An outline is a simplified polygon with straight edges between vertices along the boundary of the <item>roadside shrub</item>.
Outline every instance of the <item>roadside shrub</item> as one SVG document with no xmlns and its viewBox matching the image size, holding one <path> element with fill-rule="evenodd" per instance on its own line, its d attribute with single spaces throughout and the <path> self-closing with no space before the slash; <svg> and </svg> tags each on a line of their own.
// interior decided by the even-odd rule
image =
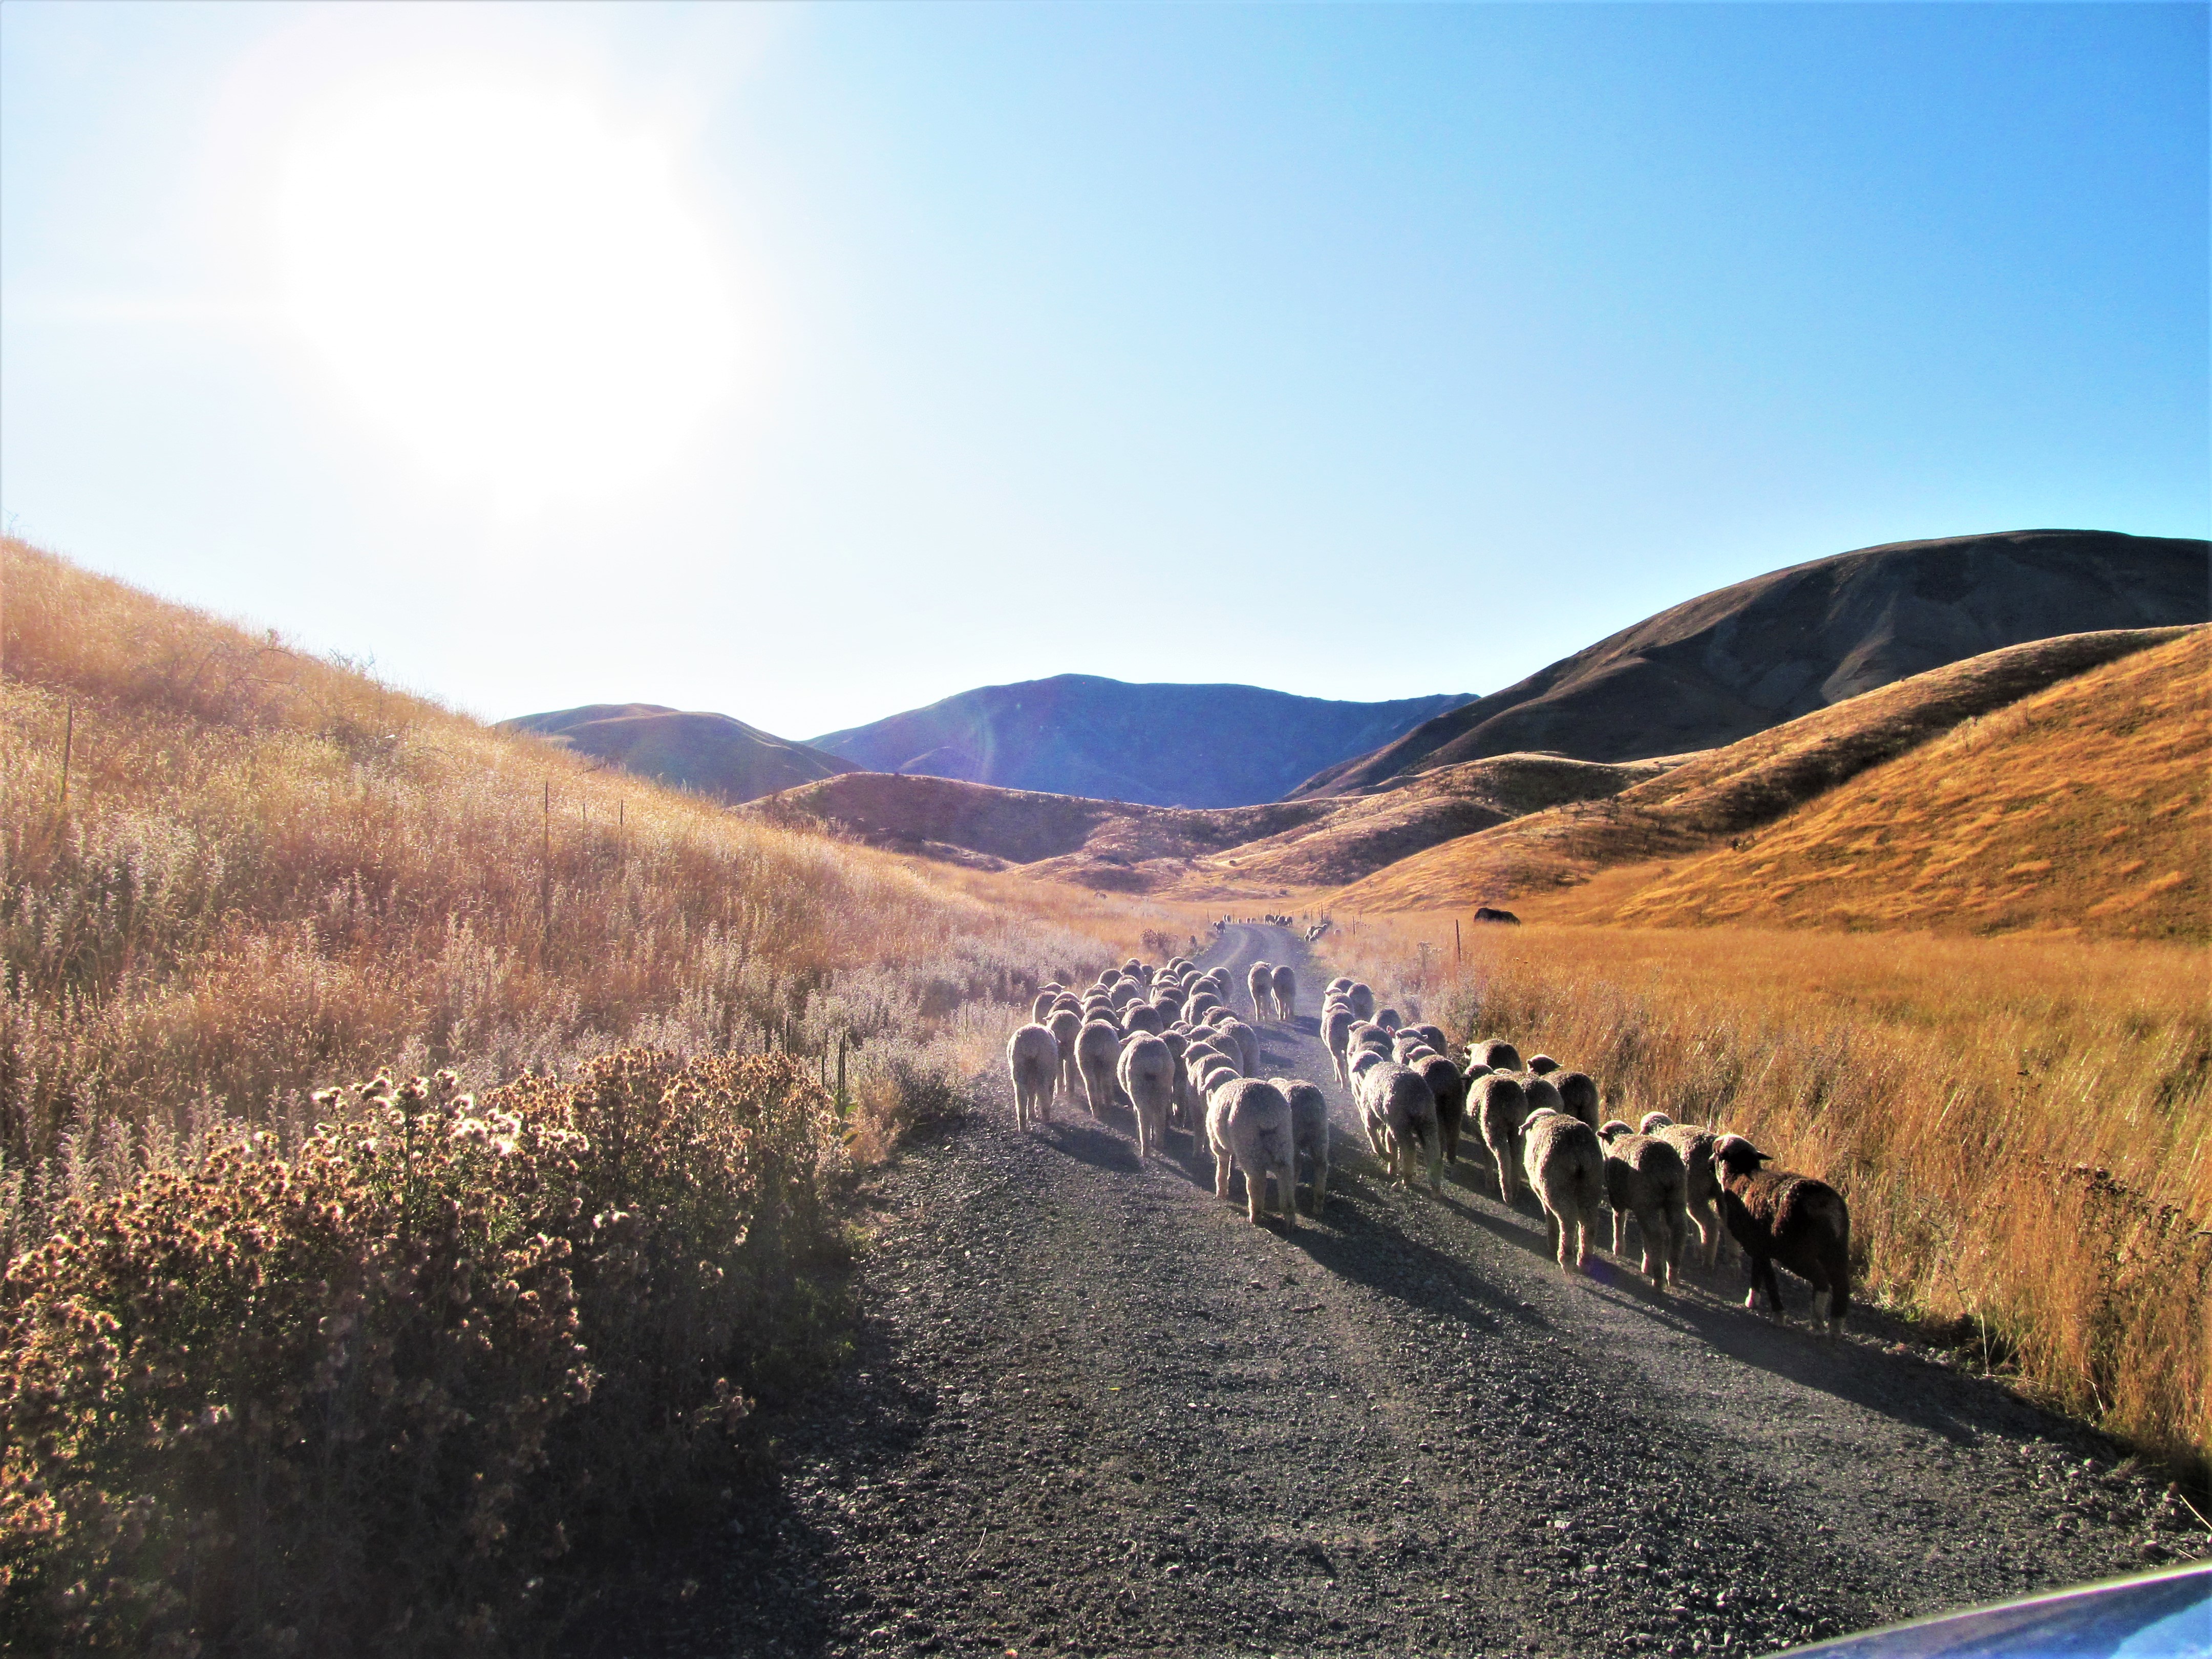
<svg viewBox="0 0 2212 1659">
<path fill-rule="evenodd" d="M 643 1510 L 728 1476 L 754 1397 L 794 1388 L 836 1354 L 823 1180 L 837 1146 L 835 1107 L 799 1065 L 783 1056 L 688 1060 L 634 1049 L 592 1060 L 573 1083 L 528 1079 L 473 1100 L 452 1079 L 366 1085 L 349 1122 L 318 1130 L 288 1159 L 266 1133 L 216 1150 L 195 1171 L 155 1170 L 112 1199 L 73 1206 L 59 1230 L 0 1280 L 0 1645 L 21 1651 L 419 1654 L 499 1650 L 559 1600 L 561 1559 L 623 1532 Z"/>
</svg>

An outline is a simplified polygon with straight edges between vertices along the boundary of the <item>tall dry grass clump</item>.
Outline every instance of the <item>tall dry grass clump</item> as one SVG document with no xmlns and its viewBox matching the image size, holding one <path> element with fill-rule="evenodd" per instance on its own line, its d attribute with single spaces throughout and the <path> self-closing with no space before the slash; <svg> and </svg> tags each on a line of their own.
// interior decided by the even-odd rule
<svg viewBox="0 0 2212 1659">
<path fill-rule="evenodd" d="M 313 1087 L 390 1060 L 409 1073 L 454 1066 L 468 1086 L 563 1067 L 623 1042 L 689 1054 L 778 1048 L 826 1058 L 842 1043 L 850 1096 L 888 1121 L 983 1054 L 1037 981 L 1091 971 L 1109 948 L 1083 932 L 998 910 L 889 856 L 767 826 L 406 696 L 343 664 L 320 660 L 9 541 L 0 546 L 4 591 L 0 690 L 0 1252 L 35 1242 L 65 1196 L 113 1190 L 141 1168 L 203 1152 L 245 1122 L 302 1137 Z"/>
<path fill-rule="evenodd" d="M 835 1355 L 842 1324 L 822 1302 L 837 1242 L 823 1188 L 840 1152 L 834 1103 L 791 1056 L 690 1059 L 633 1050 L 594 1060 L 568 1082 L 532 1078 L 471 1099 L 450 1074 L 317 1101 L 335 1117 L 286 1158 L 265 1133 L 184 1169 L 157 1169 L 115 1197 L 68 1206 L 53 1236 L 15 1261 L 0 1282 L 0 1644 L 14 1652 L 433 1654 L 527 1650 L 568 1598 L 567 1569 L 645 1531 L 678 1532 L 738 1463 L 753 1400 L 800 1386 Z"/>
<path fill-rule="evenodd" d="M 1851 1203 L 1856 1267 L 1874 1294 L 1911 1315 L 1951 1325 L 1960 1341 L 2045 1398 L 2204 1476 L 2212 1460 L 2212 1017 L 2202 949 L 2110 942 L 1545 927 L 1473 928 L 1455 969 L 1448 917 L 1347 921 L 1333 955 L 1349 970 L 1420 999 L 1455 1031 L 1504 1036 L 1586 1069 L 1601 1080 L 1613 1115 L 1653 1110 L 1747 1133 L 1787 1166 L 1829 1179 Z"/>
</svg>

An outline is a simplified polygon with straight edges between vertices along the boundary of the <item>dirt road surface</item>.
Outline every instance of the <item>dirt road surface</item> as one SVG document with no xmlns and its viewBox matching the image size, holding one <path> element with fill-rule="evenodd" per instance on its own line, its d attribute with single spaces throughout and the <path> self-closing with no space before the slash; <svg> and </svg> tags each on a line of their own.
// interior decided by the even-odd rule
<svg viewBox="0 0 2212 1659">
<path fill-rule="evenodd" d="M 1539 1212 L 1502 1206 L 1486 1164 L 1463 1158 L 1440 1197 L 1391 1188 L 1366 1153 L 1349 1100 L 1334 1090 L 1340 1179 L 1321 1218 L 1255 1228 L 1212 1194 L 1210 1159 L 1171 1137 L 1171 1158 L 1138 1163 L 1126 1114 L 1103 1123 L 1064 1101 L 1046 1128 L 1017 1134 L 1002 1078 L 967 1125 L 901 1158 L 874 1185 L 882 1231 L 861 1271 L 862 1349 L 850 1376 L 785 1444 L 781 1489 L 730 1541 L 724 1573 L 685 1633 L 639 1634 L 633 1652 L 1032 1656 L 1051 1654 L 1738 1655 L 2208 1552 L 2202 1528 L 2107 1442 L 1891 1342 L 1871 1316 L 1840 1342 L 1742 1310 L 1740 1267 L 1655 1300 L 1622 1261 L 1571 1280 L 1547 1258 Z M 1297 1019 L 1260 1025 L 1268 1073 L 1330 1081 L 1314 1017 L 1329 970 L 1282 928 L 1230 927 L 1201 965 L 1227 964 L 1240 1006 L 1250 961 L 1293 962 L 1301 982 Z"/>
</svg>

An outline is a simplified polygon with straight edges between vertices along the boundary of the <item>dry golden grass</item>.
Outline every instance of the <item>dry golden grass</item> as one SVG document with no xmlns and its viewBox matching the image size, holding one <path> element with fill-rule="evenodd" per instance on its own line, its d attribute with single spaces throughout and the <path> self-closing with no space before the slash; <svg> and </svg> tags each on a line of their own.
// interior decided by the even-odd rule
<svg viewBox="0 0 2212 1659">
<path fill-rule="evenodd" d="M 1866 929 L 1907 927 L 1977 932 L 2023 930 L 2201 941 L 2212 937 L 2212 630 L 2198 630 L 2172 643 L 2123 659 L 1978 720 L 1832 790 L 1730 849 L 1607 884 L 1607 891 L 1552 900 L 1530 911 L 1562 921 L 1610 919 L 1628 926 L 1702 926 L 1720 922 Z"/>
<path fill-rule="evenodd" d="M 2190 630 L 2161 628 L 2076 635 L 2011 647 L 1910 678 L 1688 760 L 1612 798 L 1536 812 L 1408 857 L 1345 890 L 1343 903 L 1364 910 L 1414 910 L 1530 900 L 1580 884 L 1624 865 L 1694 858 L 1768 824 L 1795 808 L 1957 727 L 2075 678 L 2090 679 L 2116 659 L 2163 653 L 2167 664 Z M 2118 682 L 2111 695 L 2125 700 L 2143 680 Z M 1986 787 L 2009 790 L 2018 784 L 2009 777 L 1986 781 Z M 2161 685 L 2171 668 L 2149 677 Z"/>
<path fill-rule="evenodd" d="M 2195 945 L 2111 941 L 1528 926 L 1468 929 L 1455 970 L 1449 916 L 1343 917 L 1331 959 L 1394 994 L 1411 994 L 1455 1034 L 1504 1035 L 1592 1072 L 1618 1116 L 1652 1109 L 1746 1133 L 1786 1165 L 1833 1181 L 1851 1203 L 1856 1255 L 1870 1291 L 1906 1311 L 1963 1325 L 2033 1391 L 2202 1473 L 2212 1448 L 2212 1031 L 2206 951 Z"/>
<path fill-rule="evenodd" d="M 5 609 L 0 691 L 0 1249 L 12 1251 L 65 1191 L 94 1191 L 225 1121 L 273 1120 L 296 1139 L 310 1088 L 387 1063 L 425 1073 L 450 1064 L 477 1086 L 633 1041 L 684 1054 L 781 1046 L 818 1056 L 849 1032 L 853 1090 L 878 1103 L 973 1057 L 982 1030 L 1000 1031 L 1027 984 L 1091 970 L 1109 951 L 1097 938 L 1007 913 L 892 857 L 759 823 L 452 712 L 10 541 L 3 547 Z"/>
</svg>

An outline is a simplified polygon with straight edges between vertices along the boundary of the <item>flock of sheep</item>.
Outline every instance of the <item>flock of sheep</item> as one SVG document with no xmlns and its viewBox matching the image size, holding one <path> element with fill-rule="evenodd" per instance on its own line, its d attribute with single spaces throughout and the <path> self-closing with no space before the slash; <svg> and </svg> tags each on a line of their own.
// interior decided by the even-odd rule
<svg viewBox="0 0 2212 1659">
<path fill-rule="evenodd" d="M 1638 1124 L 1600 1120 L 1600 1088 L 1590 1076 L 1497 1038 L 1472 1042 L 1456 1056 L 1438 1026 L 1407 1023 L 1362 982 L 1339 977 L 1325 989 L 1319 1029 L 1339 1084 L 1352 1092 L 1371 1151 L 1409 1189 L 1423 1172 L 1432 1192 L 1440 1187 L 1440 1165 L 1456 1161 L 1463 1130 L 1489 1153 L 1504 1203 L 1513 1205 L 1523 1181 L 1543 1210 L 1551 1251 L 1569 1274 L 1588 1267 L 1601 1206 L 1612 1210 L 1612 1249 L 1622 1255 L 1632 1218 L 1640 1238 L 1643 1271 L 1661 1294 L 1677 1274 L 1693 1226 L 1708 1269 L 1729 1238 L 1743 1252 L 1751 1276 L 1747 1307 L 1765 1297 L 1781 1311 L 1777 1262 L 1814 1285 L 1815 1323 L 1839 1332 L 1849 1304 L 1849 1216 L 1843 1197 L 1820 1180 L 1765 1168 L 1771 1159 L 1743 1137 L 1647 1113 Z M 1134 1110 L 1139 1156 L 1163 1152 L 1170 1129 L 1204 1139 L 1215 1160 L 1215 1192 L 1224 1200 L 1241 1173 L 1249 1219 L 1261 1220 L 1270 1184 L 1285 1224 L 1296 1225 L 1299 1159 L 1309 1167 L 1311 1209 L 1325 1203 L 1331 1150 L 1327 1095 L 1304 1079 L 1260 1078 L 1260 1033 L 1233 1008 L 1230 975 L 1177 956 L 1157 969 L 1133 957 L 1079 994 L 1053 983 L 1036 994 L 1031 1019 L 1008 1040 L 1018 1127 L 1048 1120 L 1056 1092 L 1085 1103 L 1094 1117 L 1124 1099 Z M 1259 962 L 1246 977 L 1255 1020 L 1291 1020 L 1297 991 L 1292 969 Z"/>
</svg>

